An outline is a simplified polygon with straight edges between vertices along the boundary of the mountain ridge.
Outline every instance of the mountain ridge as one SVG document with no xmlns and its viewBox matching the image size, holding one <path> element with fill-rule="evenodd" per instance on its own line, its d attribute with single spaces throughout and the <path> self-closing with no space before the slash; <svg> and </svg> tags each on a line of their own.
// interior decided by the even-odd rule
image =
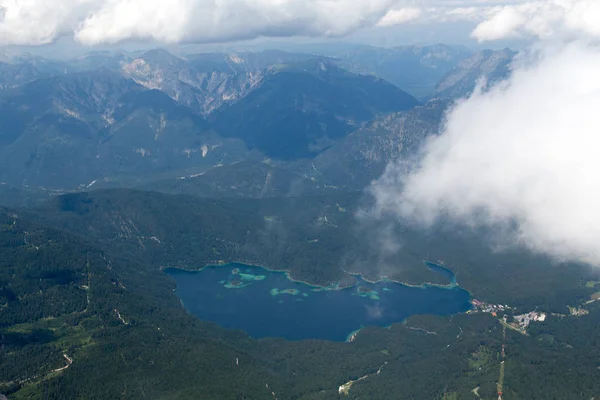
<svg viewBox="0 0 600 400">
<path fill-rule="evenodd" d="M 256 147 L 268 156 L 286 160 L 311 156 L 316 154 L 329 146 L 378 114 L 406 109 L 416 106 L 420 103 L 407 93 L 376 77 L 357 75 L 342 69 L 331 63 L 326 63 L 320 60 L 313 60 L 299 64 L 279 66 L 268 73 L 259 86 L 244 98 L 217 113 L 213 118 L 216 130 L 225 136 L 241 138 L 251 147 Z M 284 132 L 285 142 L 280 141 Z"/>
</svg>

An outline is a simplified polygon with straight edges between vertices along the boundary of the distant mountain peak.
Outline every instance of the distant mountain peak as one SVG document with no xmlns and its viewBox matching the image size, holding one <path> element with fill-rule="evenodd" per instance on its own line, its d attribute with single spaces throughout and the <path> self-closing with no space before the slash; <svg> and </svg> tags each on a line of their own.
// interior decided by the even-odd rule
<svg viewBox="0 0 600 400">
<path fill-rule="evenodd" d="M 136 59 L 142 59 L 148 63 L 153 64 L 162 68 L 173 67 L 182 68 L 185 64 L 185 60 L 175 55 L 164 49 L 160 48 L 156 48 L 145 53 L 140 57 Z"/>
</svg>

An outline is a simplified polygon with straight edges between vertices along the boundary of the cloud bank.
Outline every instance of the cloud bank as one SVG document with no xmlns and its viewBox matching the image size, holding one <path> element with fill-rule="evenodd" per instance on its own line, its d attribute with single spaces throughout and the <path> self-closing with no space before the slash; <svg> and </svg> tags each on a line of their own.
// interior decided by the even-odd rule
<svg viewBox="0 0 600 400">
<path fill-rule="evenodd" d="M 382 178 L 373 185 L 378 211 L 429 224 L 442 217 L 477 225 L 481 224 L 514 227 L 513 238 L 534 249 L 557 257 L 600 264 L 600 97 L 600 48 L 588 44 L 572 43 L 565 45 L 548 45 L 533 53 L 513 74 L 509 79 L 486 92 L 477 91 L 470 97 L 458 103 L 448 114 L 443 132 L 426 143 L 420 164 L 408 173 L 398 166 L 390 165 Z"/>
<path fill-rule="evenodd" d="M 37 45 L 50 43 L 62 36 L 71 35 L 83 44 L 115 43 L 131 39 L 151 39 L 164 42 L 220 42 L 266 36 L 341 36 L 360 28 L 376 25 L 392 8 L 398 4 L 398 0 L 169 0 L 0 0 L 0 44 Z"/>
<path fill-rule="evenodd" d="M 462 21 L 479 24 L 472 36 L 481 41 L 524 36 L 549 36 L 555 31 L 586 30 L 598 33 L 600 26 L 596 23 L 600 6 L 596 0 L 312 0 L 46 0 L 0 0 L 0 45 L 41 45 L 50 43 L 62 36 L 71 36 L 85 45 L 109 44 L 130 40 L 153 40 L 170 43 L 181 42 L 209 43 L 266 37 L 307 36 L 343 36 L 362 28 L 396 26 L 410 22 L 429 24 Z"/>
</svg>

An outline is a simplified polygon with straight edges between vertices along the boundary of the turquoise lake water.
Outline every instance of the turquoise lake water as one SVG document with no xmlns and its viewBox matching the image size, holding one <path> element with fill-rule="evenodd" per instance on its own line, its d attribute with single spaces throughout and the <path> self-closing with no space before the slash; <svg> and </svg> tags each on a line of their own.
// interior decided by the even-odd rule
<svg viewBox="0 0 600 400">
<path fill-rule="evenodd" d="M 290 340 L 298 340 L 310 338 L 343 341 L 353 332 L 364 326 L 387 326 L 402 321 L 411 315 L 420 314 L 448 315 L 468 311 L 471 306 L 469 293 L 455 284 L 454 275 L 448 270 L 434 263 L 426 263 L 429 268 L 448 277 L 452 283 L 447 287 L 411 287 L 387 280 L 376 283 L 370 283 L 358 278 L 358 283 L 352 287 L 338 290 L 324 289 L 289 280 L 285 273 L 271 271 L 261 268 L 235 264 L 225 266 L 211 267 L 195 272 L 172 269 L 165 271 L 176 280 L 177 287 L 176 292 L 189 312 L 206 321 L 211 321 L 227 328 L 244 330 L 253 338 L 280 337 Z"/>
</svg>

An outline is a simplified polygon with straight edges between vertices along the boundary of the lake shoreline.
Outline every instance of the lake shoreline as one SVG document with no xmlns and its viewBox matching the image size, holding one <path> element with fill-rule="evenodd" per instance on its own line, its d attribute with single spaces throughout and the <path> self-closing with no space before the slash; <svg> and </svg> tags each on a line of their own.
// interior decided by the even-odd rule
<svg viewBox="0 0 600 400">
<path fill-rule="evenodd" d="M 362 274 L 343 271 L 356 279 L 350 284 L 341 285 L 337 282 L 326 286 L 315 285 L 292 277 L 288 271 L 270 269 L 263 266 L 237 262 L 207 265 L 199 269 L 165 267 L 161 268 L 175 280 L 177 295 L 186 309 L 200 319 L 217 323 L 226 328 L 244 330 L 251 338 L 280 337 L 289 340 L 320 339 L 339 342 L 352 342 L 364 326 L 377 326 L 384 327 L 403 322 L 409 317 L 416 314 L 449 315 L 464 313 L 472 307 L 470 293 L 456 285 L 410 285 L 385 277 L 376 280 L 363 278 Z M 238 280 L 252 281 L 240 291 L 230 291 L 232 283 Z M 249 279 L 239 278 L 246 273 Z M 280 298 L 278 294 L 292 294 Z"/>
<path fill-rule="evenodd" d="M 243 266 L 257 268 L 272 272 L 280 273 L 284 273 L 289 281 L 304 284 L 319 290 L 342 290 L 355 287 L 360 283 L 358 279 L 353 285 L 340 285 L 340 282 L 333 283 L 326 286 L 312 283 L 304 280 L 294 278 L 289 270 L 271 268 L 266 266 L 254 264 L 249 262 L 237 261 L 227 262 L 223 261 L 204 265 L 203 267 L 192 269 L 184 267 L 162 266 L 159 268 L 163 271 L 170 269 L 191 272 L 200 272 L 208 268 L 215 268 L 224 267 L 235 264 Z M 456 280 L 456 276 L 452 271 L 440 264 L 427 260 L 423 260 L 425 267 L 430 268 L 428 264 L 431 264 L 446 271 L 452 275 L 454 280 L 447 284 L 441 284 L 428 282 L 424 282 L 420 284 L 413 284 L 390 278 L 386 276 L 382 276 L 376 280 L 365 278 L 365 274 L 361 272 L 352 272 L 343 270 L 344 273 L 351 276 L 372 284 L 386 282 L 391 282 L 412 288 L 420 288 L 424 289 L 429 287 L 445 289 L 453 289 L 458 287 L 466 291 L 472 296 L 471 292 L 466 289 L 461 287 Z M 436 271 L 432 272 L 441 273 Z"/>
</svg>

